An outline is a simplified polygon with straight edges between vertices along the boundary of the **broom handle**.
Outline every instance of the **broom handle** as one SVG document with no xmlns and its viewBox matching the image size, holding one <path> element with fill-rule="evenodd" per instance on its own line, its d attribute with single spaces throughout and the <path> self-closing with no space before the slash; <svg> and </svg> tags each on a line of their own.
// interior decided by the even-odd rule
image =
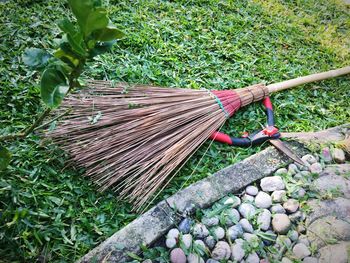
<svg viewBox="0 0 350 263">
<path fill-rule="evenodd" d="M 267 86 L 269 93 L 271 93 L 279 91 L 297 86 L 308 83 L 323 80 L 340 76 L 345 75 L 350 73 L 350 66 L 349 66 L 338 69 L 332 70 L 325 72 L 313 74 L 306 76 L 300 77 L 293 79 L 268 85 Z"/>
</svg>

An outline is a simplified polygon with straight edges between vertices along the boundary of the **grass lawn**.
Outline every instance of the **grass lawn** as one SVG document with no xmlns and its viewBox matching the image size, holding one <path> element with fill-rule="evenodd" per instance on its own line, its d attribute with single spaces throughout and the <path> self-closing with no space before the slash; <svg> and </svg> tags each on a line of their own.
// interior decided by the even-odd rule
<svg viewBox="0 0 350 263">
<path fill-rule="evenodd" d="M 307 74 L 350 65 L 350 9 L 340 1 L 318 0 L 285 0 L 197 1 L 193 0 L 179 1 L 120 1 L 108 0 L 108 7 L 111 20 L 127 34 L 110 53 L 97 58 L 86 72 L 84 77 L 152 84 L 173 87 L 224 89 L 241 87 L 260 82 L 272 83 Z M 70 262 L 75 260 L 136 217 L 128 204 L 117 199 L 112 192 L 98 193 L 92 183 L 82 177 L 83 172 L 67 165 L 67 156 L 54 145 L 42 142 L 39 134 L 33 134 L 26 139 L 5 144 L 12 152 L 13 158 L 9 168 L 0 174 L 0 261 L 53 261 Z M 37 72 L 28 71 L 21 61 L 21 55 L 26 47 L 53 48 L 59 30 L 55 22 L 70 13 L 63 1 L 21 0 L 0 2 L 0 135 L 17 131 L 30 124 L 43 107 L 40 101 Z M 284 131 L 307 131 L 323 129 L 350 121 L 350 77 L 344 77 L 305 86 L 273 95 L 277 125 Z M 207 151 L 208 142 L 192 158 L 155 202 L 200 179 L 220 169 L 252 154 L 260 149 L 239 149 L 214 143 Z M 256 129 L 266 122 L 262 106 L 256 103 L 242 110 L 226 123 L 224 131 L 232 134 Z"/>
</svg>

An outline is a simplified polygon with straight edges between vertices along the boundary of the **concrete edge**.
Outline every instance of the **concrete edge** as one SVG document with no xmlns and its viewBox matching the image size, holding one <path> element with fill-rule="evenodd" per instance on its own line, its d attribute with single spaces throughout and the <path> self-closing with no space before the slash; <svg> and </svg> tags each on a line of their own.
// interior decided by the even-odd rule
<svg viewBox="0 0 350 263">
<path fill-rule="evenodd" d="M 255 181 L 272 174 L 275 170 L 290 163 L 290 159 L 272 147 L 268 148 L 237 163 L 227 167 L 210 176 L 199 181 L 176 193 L 172 196 L 161 202 L 120 230 L 83 256 L 78 262 L 124 262 L 128 259 L 127 252 L 137 253 L 136 254 L 140 252 L 140 245 L 144 245 L 149 246 L 166 233 L 170 228 L 179 223 L 181 219 L 180 214 L 191 214 L 198 208 L 208 207 L 213 203 L 229 193 L 237 192 L 239 190 Z M 306 155 L 307 151 L 300 143 L 292 142 L 286 142 L 298 155 Z"/>
</svg>

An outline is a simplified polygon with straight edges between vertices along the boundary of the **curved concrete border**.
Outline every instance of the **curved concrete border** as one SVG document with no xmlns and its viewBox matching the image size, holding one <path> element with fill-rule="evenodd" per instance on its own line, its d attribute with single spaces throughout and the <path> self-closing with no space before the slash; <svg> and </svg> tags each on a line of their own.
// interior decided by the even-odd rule
<svg viewBox="0 0 350 263">
<path fill-rule="evenodd" d="M 191 213 L 198 208 L 208 207 L 214 202 L 228 194 L 239 190 L 255 181 L 272 174 L 278 168 L 286 165 L 291 162 L 288 158 L 273 148 L 270 147 L 242 161 L 228 167 L 204 179 L 193 184 L 161 202 L 144 214 L 114 234 L 109 238 L 85 255 L 79 262 L 125 262 L 127 259 L 127 252 L 131 252 L 136 253 L 140 252 L 140 245 L 143 244 L 149 246 L 162 236 L 171 228 L 180 222 L 182 215 Z M 300 155 L 304 155 L 307 151 L 301 144 L 295 143 L 287 143 Z"/>
</svg>

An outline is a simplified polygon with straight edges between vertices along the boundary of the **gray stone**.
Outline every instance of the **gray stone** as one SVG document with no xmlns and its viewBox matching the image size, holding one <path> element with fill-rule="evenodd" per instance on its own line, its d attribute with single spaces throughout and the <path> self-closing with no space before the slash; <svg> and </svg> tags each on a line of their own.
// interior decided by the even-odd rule
<svg viewBox="0 0 350 263">
<path fill-rule="evenodd" d="M 179 230 L 175 228 L 172 229 L 168 231 L 170 232 L 168 232 L 166 237 L 168 238 L 172 238 L 177 239 L 179 235 Z"/>
<path fill-rule="evenodd" d="M 321 156 L 324 162 L 327 163 L 331 163 L 332 161 L 332 157 L 330 149 L 328 147 L 324 147 L 326 148 L 323 148 L 321 152 Z"/>
<path fill-rule="evenodd" d="M 220 260 L 229 259 L 231 255 L 231 251 L 230 247 L 228 243 L 223 241 L 219 241 L 216 245 L 211 255 L 213 259 L 218 260 Z"/>
<path fill-rule="evenodd" d="M 218 261 L 213 259 L 209 259 L 205 262 L 208 263 L 221 263 Z"/>
<path fill-rule="evenodd" d="M 254 231 L 253 227 L 246 218 L 244 218 L 240 220 L 239 223 L 242 227 L 244 231 L 249 233 L 253 233 Z"/>
<path fill-rule="evenodd" d="M 260 229 L 265 231 L 269 229 L 271 222 L 271 212 L 269 210 L 265 209 L 263 209 L 263 211 L 258 215 L 257 220 L 257 224 L 258 224 Z"/>
<path fill-rule="evenodd" d="M 175 238 L 166 238 L 166 239 L 165 243 L 167 248 L 172 248 L 176 246 L 176 242 L 177 243 Z"/>
<path fill-rule="evenodd" d="M 260 261 L 260 259 L 256 252 L 253 252 L 249 254 L 245 260 L 246 263 L 259 263 Z"/>
<path fill-rule="evenodd" d="M 305 263 L 318 263 L 318 258 L 314 257 L 305 257 L 302 262 Z"/>
<path fill-rule="evenodd" d="M 184 234 L 188 234 L 189 233 L 191 228 L 192 220 L 188 218 L 184 218 L 180 223 L 178 227 L 179 231 Z"/>
<path fill-rule="evenodd" d="M 203 257 L 202 259 L 200 256 L 193 253 L 192 253 L 188 255 L 187 259 L 187 263 L 204 263 Z"/>
<path fill-rule="evenodd" d="M 311 165 L 317 162 L 317 160 L 314 156 L 310 154 L 305 154 L 307 155 L 304 155 L 301 159 L 305 162 L 309 163 Z"/>
<path fill-rule="evenodd" d="M 305 196 L 306 192 L 304 188 L 300 188 L 297 193 L 298 197 L 301 198 Z"/>
<path fill-rule="evenodd" d="M 194 225 L 193 230 L 192 232 L 195 237 L 200 238 L 204 238 L 209 235 L 209 232 L 207 228 L 204 224 L 198 223 Z"/>
<path fill-rule="evenodd" d="M 306 245 L 301 243 L 297 243 L 293 248 L 293 250 L 292 248 L 293 253 L 297 259 L 302 259 L 310 255 L 311 255 L 311 253 L 310 251 Z"/>
<path fill-rule="evenodd" d="M 141 262 L 143 263 L 152 263 L 152 260 L 148 259 L 147 259 L 143 261 Z"/>
<path fill-rule="evenodd" d="M 205 238 L 205 243 L 209 249 L 213 249 L 215 247 L 216 243 L 216 239 L 212 236 L 209 236 Z"/>
<path fill-rule="evenodd" d="M 332 190 L 339 193 L 340 194 L 347 198 L 350 198 L 350 181 L 342 176 L 332 172 L 324 172 L 320 177 L 316 179 L 313 183 L 314 188 L 322 193 L 327 193 L 327 192 Z"/>
<path fill-rule="evenodd" d="M 279 203 L 283 201 L 286 197 L 286 191 L 284 190 L 278 190 L 274 191 L 271 195 L 272 201 L 275 202 Z"/>
<path fill-rule="evenodd" d="M 170 262 L 173 263 L 186 263 L 186 256 L 184 252 L 181 248 L 176 248 L 172 250 L 170 254 Z"/>
<path fill-rule="evenodd" d="M 275 175 L 281 175 L 289 173 L 287 172 L 289 171 L 285 168 L 282 168 L 278 169 L 275 173 Z"/>
<path fill-rule="evenodd" d="M 303 177 L 309 177 L 311 173 L 308 171 L 302 171 L 300 172 Z"/>
<path fill-rule="evenodd" d="M 313 163 L 310 167 L 310 171 L 311 173 L 320 174 L 322 171 L 322 166 L 321 164 L 317 162 L 318 163 Z"/>
<path fill-rule="evenodd" d="M 295 223 L 299 222 L 304 221 L 306 216 L 305 215 L 303 212 L 299 211 L 298 211 L 294 213 L 293 213 L 288 216 L 291 221 L 291 222 Z"/>
<path fill-rule="evenodd" d="M 285 257 L 283 257 L 281 261 L 281 263 L 293 263 L 291 260 Z"/>
<path fill-rule="evenodd" d="M 244 233 L 243 236 L 244 240 L 249 241 L 247 242 L 252 242 L 253 240 L 258 241 L 259 239 L 257 235 L 249 233 Z"/>
<path fill-rule="evenodd" d="M 295 174 L 294 177 L 295 180 L 300 180 L 304 177 L 300 171 L 299 173 Z"/>
<path fill-rule="evenodd" d="M 283 247 L 286 248 L 290 248 L 292 244 L 292 241 L 285 235 L 279 235 L 276 240 L 276 243 L 280 249 L 281 248 Z"/>
<path fill-rule="evenodd" d="M 350 223 L 337 219 L 332 216 L 328 216 L 316 220 L 312 223 L 311 223 L 307 229 L 307 236 L 310 242 L 319 248 L 324 246 L 331 242 L 334 242 L 334 240 L 343 241 L 350 241 Z"/>
<path fill-rule="evenodd" d="M 278 204 L 274 205 L 270 208 L 270 210 L 271 212 L 275 214 L 285 214 L 286 212 L 284 208 L 283 209 L 282 205 Z"/>
<path fill-rule="evenodd" d="M 240 220 L 240 216 L 239 212 L 235 209 L 228 209 L 226 213 L 227 217 L 226 215 L 226 224 L 227 226 L 231 226 L 235 224 Z"/>
<path fill-rule="evenodd" d="M 297 166 L 293 163 L 291 164 L 289 164 L 288 168 L 288 172 L 290 175 L 294 175 L 299 172 L 299 170 Z"/>
<path fill-rule="evenodd" d="M 193 239 L 191 234 L 186 234 L 182 236 L 182 241 L 184 245 L 186 248 L 190 248 L 192 244 L 192 241 Z"/>
<path fill-rule="evenodd" d="M 293 242 L 298 240 L 299 236 L 298 232 L 294 230 L 290 230 L 288 233 L 288 236 Z"/>
<path fill-rule="evenodd" d="M 350 242 L 340 242 L 339 244 L 331 245 L 321 248 L 319 252 L 320 254 L 319 263 L 327 263 L 331 262 L 342 263 L 348 263 L 350 260 L 350 252 L 349 254 L 350 248 Z"/>
<path fill-rule="evenodd" d="M 263 191 L 272 192 L 277 190 L 281 190 L 285 189 L 285 185 L 281 177 L 279 176 L 271 176 L 261 179 L 260 185 Z"/>
<path fill-rule="evenodd" d="M 289 213 L 293 213 L 297 211 L 299 207 L 299 202 L 297 200 L 293 199 L 289 199 L 284 203 L 283 204 L 283 208 Z"/>
<path fill-rule="evenodd" d="M 231 259 L 238 262 L 242 260 L 244 258 L 245 254 L 245 252 L 243 248 L 243 243 L 241 242 L 235 242 L 231 247 Z"/>
<path fill-rule="evenodd" d="M 244 194 L 242 198 L 242 201 L 248 203 L 253 203 L 254 201 L 254 197 L 250 195 L 246 194 Z"/>
<path fill-rule="evenodd" d="M 256 196 L 254 201 L 256 206 L 259 208 L 269 208 L 272 204 L 272 199 L 270 195 L 262 191 L 260 191 Z"/>
<path fill-rule="evenodd" d="M 234 208 L 238 207 L 241 203 L 241 199 L 239 197 L 233 196 L 232 197 L 228 197 L 224 202 L 224 205 L 229 205 L 233 208 Z"/>
<path fill-rule="evenodd" d="M 247 186 L 245 191 L 246 191 L 247 194 L 252 196 L 256 196 L 257 195 L 259 190 L 257 190 L 259 189 L 255 186 L 249 185 L 251 186 Z"/>
<path fill-rule="evenodd" d="M 213 232 L 214 237 L 218 240 L 219 240 L 225 237 L 225 230 L 221 227 L 217 226 L 219 227 L 215 227 L 212 232 Z"/>
<path fill-rule="evenodd" d="M 301 234 L 306 233 L 306 229 L 304 225 L 303 224 L 299 224 L 297 227 L 297 232 L 299 233 L 303 233 Z"/>
<path fill-rule="evenodd" d="M 205 243 L 201 240 L 195 240 L 194 243 L 197 247 L 200 247 L 203 251 L 207 248 L 206 247 Z"/>
<path fill-rule="evenodd" d="M 345 162 L 345 154 L 343 150 L 338 148 L 337 148 L 333 150 L 332 153 L 331 152 L 333 158 L 336 163 L 340 163 L 340 164 Z"/>
<path fill-rule="evenodd" d="M 202 219 L 202 223 L 208 227 L 215 226 L 219 224 L 219 216 L 214 216 L 210 218 L 205 217 L 203 218 Z"/>
<path fill-rule="evenodd" d="M 275 232 L 279 233 L 280 234 L 284 234 L 288 232 L 290 228 L 291 224 L 291 222 L 287 215 L 283 214 L 275 214 L 273 217 L 272 222 L 272 226 Z"/>
<path fill-rule="evenodd" d="M 301 243 L 307 246 L 308 247 L 310 246 L 310 242 L 307 237 L 306 235 L 302 235 L 298 238 L 297 243 Z"/>
<path fill-rule="evenodd" d="M 239 207 L 239 211 L 241 215 L 245 218 L 248 218 L 255 215 L 256 211 L 255 207 L 251 204 L 246 203 L 242 203 Z"/>
<path fill-rule="evenodd" d="M 231 240 L 232 241 L 233 241 L 239 237 L 241 237 L 242 236 L 244 232 L 242 226 L 239 224 L 232 226 L 231 227 L 227 229 L 226 235 L 227 239 Z"/>
</svg>

